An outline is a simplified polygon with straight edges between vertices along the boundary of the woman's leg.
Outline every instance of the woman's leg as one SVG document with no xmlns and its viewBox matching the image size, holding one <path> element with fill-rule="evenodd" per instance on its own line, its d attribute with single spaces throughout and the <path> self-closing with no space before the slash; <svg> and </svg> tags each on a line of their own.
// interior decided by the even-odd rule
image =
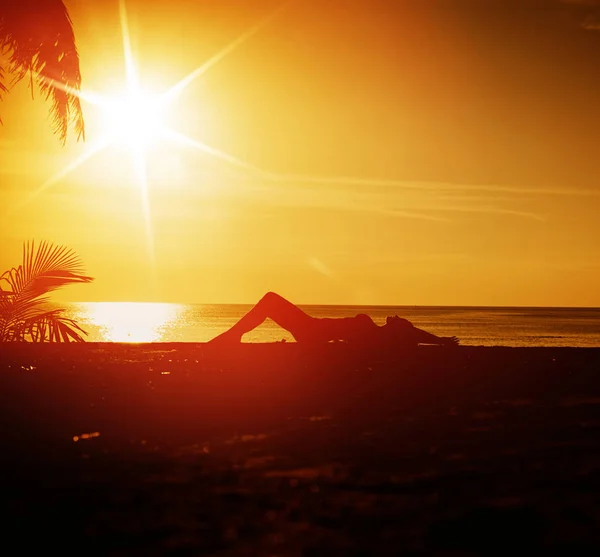
<svg viewBox="0 0 600 557">
<path fill-rule="evenodd" d="M 276 322 L 280 326 L 291 333 L 296 340 L 308 334 L 315 323 L 315 319 L 287 300 L 276 293 L 268 292 L 249 312 L 227 331 L 218 336 L 215 340 L 219 339 L 239 342 L 244 334 L 251 331 L 269 318 Z"/>
</svg>

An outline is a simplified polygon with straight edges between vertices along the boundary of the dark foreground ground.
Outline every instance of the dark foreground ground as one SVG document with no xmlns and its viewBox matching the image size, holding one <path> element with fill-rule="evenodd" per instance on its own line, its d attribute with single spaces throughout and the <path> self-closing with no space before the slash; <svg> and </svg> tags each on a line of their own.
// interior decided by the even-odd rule
<svg viewBox="0 0 600 557">
<path fill-rule="evenodd" d="M 63 555 L 199 555 L 254 556 L 502 555 L 518 551 L 536 555 L 597 555 L 600 550 L 600 349 L 424 347 L 402 358 L 353 352 L 336 344 L 317 354 L 289 344 L 245 345 L 226 354 L 211 353 L 205 345 L 89 345 L 0 347 L 0 431 L 2 444 L 0 478 L 3 546 L 22 553 L 59 548 Z"/>
</svg>

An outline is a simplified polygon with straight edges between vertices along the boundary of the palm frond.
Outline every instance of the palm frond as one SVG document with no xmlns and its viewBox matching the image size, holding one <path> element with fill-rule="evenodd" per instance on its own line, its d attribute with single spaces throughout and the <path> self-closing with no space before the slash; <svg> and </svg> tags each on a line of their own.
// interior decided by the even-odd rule
<svg viewBox="0 0 600 557">
<path fill-rule="evenodd" d="M 40 314 L 44 309 L 50 300 L 48 296 L 26 301 L 22 300 L 16 301 L 14 295 L 0 300 L 0 321 L 6 329 L 16 326 L 20 322 L 34 317 Z M 0 333 L 0 339 L 3 337 Z"/>
<path fill-rule="evenodd" d="M 69 284 L 91 282 L 92 278 L 81 274 L 83 270 L 82 263 L 76 254 L 69 248 L 62 246 L 55 246 L 47 242 L 41 242 L 36 251 L 34 242 L 26 242 L 23 247 L 23 263 L 18 268 L 14 268 L 3 274 L 0 278 L 8 284 L 12 293 L 11 308 L 13 314 L 22 316 L 31 311 L 35 312 L 40 305 L 47 301 L 44 297 L 49 293 L 61 287 Z"/>
<path fill-rule="evenodd" d="M 0 277 L 0 341 L 19 340 L 30 338 L 53 339 L 59 341 L 68 337 L 78 341 L 75 335 L 77 330 L 83 332 L 74 321 L 63 317 L 60 310 L 48 311 L 45 307 L 49 300 L 48 293 L 68 284 L 92 282 L 92 278 L 83 274 L 83 265 L 78 256 L 68 247 L 54 245 L 48 242 L 41 242 L 37 248 L 34 241 L 24 243 L 22 264 L 3 273 Z"/>
<path fill-rule="evenodd" d="M 24 338 L 34 342 L 84 342 L 82 335 L 88 334 L 72 319 L 67 318 L 62 314 L 63 310 L 57 309 L 45 312 L 27 320 L 23 321 L 19 329 Z"/>
<path fill-rule="evenodd" d="M 92 278 L 83 274 L 83 265 L 80 259 L 72 249 L 65 246 L 57 246 L 47 242 L 41 242 L 36 250 L 34 240 L 23 245 L 23 262 L 10 277 L 11 287 L 18 298 L 26 298 L 37 297 L 48 293 L 67 284 L 86 282 L 91 282 Z"/>
<path fill-rule="evenodd" d="M 0 67 L 0 101 L 2 100 L 2 96 L 3 94 L 8 92 L 8 88 L 4 85 L 5 73 L 4 69 L 1 64 Z M 0 118 L 0 126 L 3 122 L 1 116 Z M 0 35 L 2 31 L 0 26 Z"/>
<path fill-rule="evenodd" d="M 15 82 L 21 80 L 27 75 L 35 74 L 41 91 L 51 103 L 50 112 L 54 130 L 64 145 L 69 127 L 73 125 L 78 138 L 85 138 L 85 129 L 80 100 L 76 93 L 80 89 L 81 79 L 79 60 L 71 19 L 62 0 L 20 0 L 4 3 L 0 9 L 0 50 L 9 53 L 9 70 L 15 75 Z"/>
</svg>

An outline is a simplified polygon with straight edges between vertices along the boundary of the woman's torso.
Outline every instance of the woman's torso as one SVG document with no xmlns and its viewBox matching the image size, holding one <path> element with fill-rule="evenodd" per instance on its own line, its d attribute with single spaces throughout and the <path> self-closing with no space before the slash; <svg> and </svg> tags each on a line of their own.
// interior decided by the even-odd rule
<svg viewBox="0 0 600 557">
<path fill-rule="evenodd" d="M 352 342 L 352 343 L 372 341 L 376 337 L 380 327 L 379 328 L 367 314 L 359 314 L 353 317 L 337 318 L 315 318 L 313 337 L 311 340 L 320 342 L 339 341 Z"/>
</svg>

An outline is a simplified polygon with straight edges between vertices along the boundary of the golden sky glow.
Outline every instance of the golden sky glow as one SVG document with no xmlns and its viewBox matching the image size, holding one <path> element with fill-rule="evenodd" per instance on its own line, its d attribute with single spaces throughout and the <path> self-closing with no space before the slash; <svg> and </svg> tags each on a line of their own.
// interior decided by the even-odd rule
<svg viewBox="0 0 600 557">
<path fill-rule="evenodd" d="M 87 142 L 76 142 L 72 133 L 63 149 L 47 122 L 47 105 L 22 82 L 2 100 L 0 138 L 1 268 L 18 263 L 23 240 L 34 238 L 72 246 L 80 255 L 96 282 L 60 292 L 64 299 L 101 301 L 208 302 L 252 302 L 271 289 L 299 303 L 458 305 L 563 305 L 600 306 L 600 168 L 597 163 L 600 132 L 598 105 L 600 40 L 593 3 L 483 0 L 358 1 L 187 1 L 131 0 L 93 3 L 73 0 L 66 2 L 74 24 L 81 61 Z"/>
</svg>

